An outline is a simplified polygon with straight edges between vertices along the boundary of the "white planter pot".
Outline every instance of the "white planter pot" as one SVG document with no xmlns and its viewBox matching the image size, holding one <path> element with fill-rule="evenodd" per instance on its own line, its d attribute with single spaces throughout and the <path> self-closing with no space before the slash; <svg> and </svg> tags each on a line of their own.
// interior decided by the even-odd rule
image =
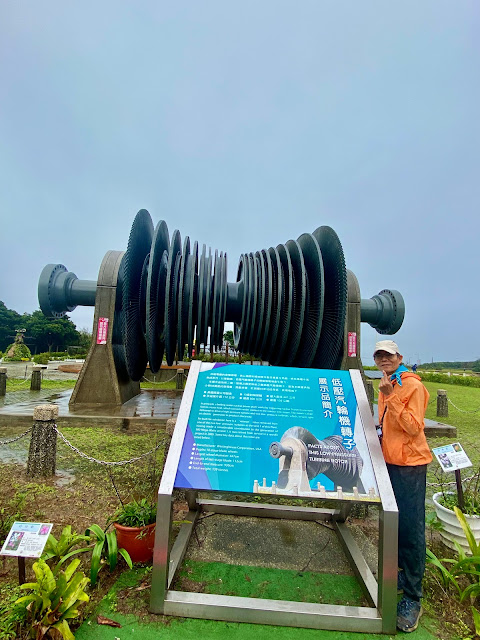
<svg viewBox="0 0 480 640">
<path fill-rule="evenodd" d="M 462 528 L 454 512 L 440 504 L 440 500 L 443 493 L 439 492 L 433 495 L 433 500 L 437 516 L 443 527 L 440 534 L 445 545 L 452 549 L 456 550 L 454 543 L 455 540 L 468 555 L 471 555 L 470 548 Z M 480 543 L 480 516 L 464 515 L 478 544 Z"/>
</svg>

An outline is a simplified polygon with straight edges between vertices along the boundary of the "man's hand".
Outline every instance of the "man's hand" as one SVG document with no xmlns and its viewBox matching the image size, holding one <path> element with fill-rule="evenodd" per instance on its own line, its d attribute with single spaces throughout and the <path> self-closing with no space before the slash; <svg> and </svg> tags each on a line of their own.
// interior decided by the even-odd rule
<svg viewBox="0 0 480 640">
<path fill-rule="evenodd" d="M 387 375 L 385 371 L 383 371 L 383 376 L 379 384 L 379 391 L 380 391 L 385 395 L 383 396 L 388 396 L 393 393 L 393 387 L 392 383 Z"/>
</svg>

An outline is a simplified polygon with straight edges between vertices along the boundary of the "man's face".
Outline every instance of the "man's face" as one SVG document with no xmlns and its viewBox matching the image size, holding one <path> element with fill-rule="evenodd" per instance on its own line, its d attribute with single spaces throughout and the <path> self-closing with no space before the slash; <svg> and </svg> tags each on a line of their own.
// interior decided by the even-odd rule
<svg viewBox="0 0 480 640">
<path fill-rule="evenodd" d="M 397 369 L 402 362 L 403 356 L 399 354 L 391 354 L 385 351 L 377 351 L 374 356 L 375 364 L 379 370 L 384 371 L 388 375 L 392 375 Z"/>
</svg>

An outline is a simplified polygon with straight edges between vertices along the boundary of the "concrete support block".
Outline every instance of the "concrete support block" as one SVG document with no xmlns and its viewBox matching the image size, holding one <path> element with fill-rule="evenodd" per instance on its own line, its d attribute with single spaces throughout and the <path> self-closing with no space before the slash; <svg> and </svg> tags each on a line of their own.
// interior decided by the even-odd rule
<svg viewBox="0 0 480 640">
<path fill-rule="evenodd" d="M 33 391 L 40 391 L 41 389 L 42 373 L 43 368 L 40 366 L 34 366 L 32 369 L 31 383 L 30 390 Z"/>
<path fill-rule="evenodd" d="M 30 477 L 49 477 L 55 475 L 56 469 L 56 459 L 57 433 L 55 429 L 55 423 L 58 416 L 58 405 L 52 404 L 35 406 L 33 417 L 34 422 L 28 457 L 27 468 L 27 475 Z"/>
<path fill-rule="evenodd" d="M 448 417 L 448 399 L 446 390 L 438 389 L 437 392 L 437 417 Z"/>
<path fill-rule="evenodd" d="M 166 423 L 166 433 L 170 436 L 172 436 L 175 428 L 176 422 L 176 418 L 169 418 Z"/>
<path fill-rule="evenodd" d="M 185 374 L 184 369 L 177 369 L 176 378 L 176 389 L 182 389 L 184 388 L 185 378 Z"/>
<path fill-rule="evenodd" d="M 0 397 L 2 397 L 6 395 L 6 388 L 7 372 L 7 368 L 5 367 L 0 367 Z"/>
</svg>

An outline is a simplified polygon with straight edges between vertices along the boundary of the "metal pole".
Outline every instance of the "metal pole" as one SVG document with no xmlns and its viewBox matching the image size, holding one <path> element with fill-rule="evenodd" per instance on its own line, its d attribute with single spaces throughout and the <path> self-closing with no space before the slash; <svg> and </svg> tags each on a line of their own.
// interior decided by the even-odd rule
<svg viewBox="0 0 480 640">
<path fill-rule="evenodd" d="M 26 580 L 25 561 L 25 557 L 17 556 L 18 561 L 18 565 L 19 585 L 25 584 Z"/>
<path fill-rule="evenodd" d="M 460 509 L 463 513 L 465 509 L 464 498 L 463 488 L 461 478 L 461 473 L 459 469 L 455 470 L 455 476 L 457 488 L 458 502 L 459 509 Z"/>
</svg>

